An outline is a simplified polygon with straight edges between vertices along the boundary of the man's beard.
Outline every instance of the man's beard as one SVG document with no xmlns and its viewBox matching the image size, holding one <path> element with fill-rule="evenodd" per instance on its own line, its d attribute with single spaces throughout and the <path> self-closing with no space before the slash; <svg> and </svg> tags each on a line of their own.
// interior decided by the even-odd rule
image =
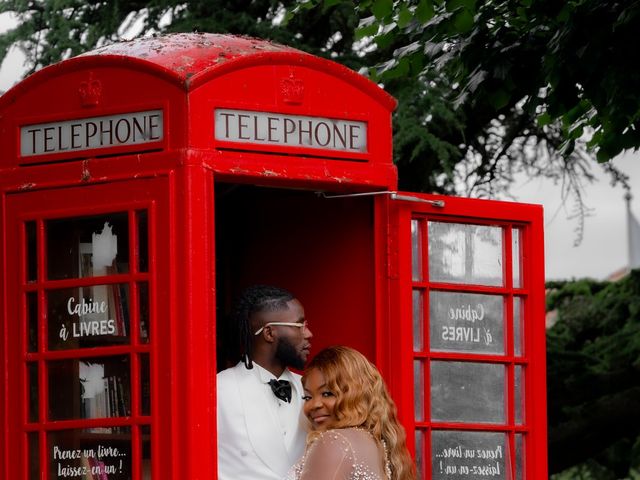
<svg viewBox="0 0 640 480">
<path fill-rule="evenodd" d="M 280 338 L 278 342 L 275 355 L 285 366 L 289 366 L 299 370 L 304 369 L 305 361 L 296 350 L 293 344 L 288 339 Z"/>
</svg>

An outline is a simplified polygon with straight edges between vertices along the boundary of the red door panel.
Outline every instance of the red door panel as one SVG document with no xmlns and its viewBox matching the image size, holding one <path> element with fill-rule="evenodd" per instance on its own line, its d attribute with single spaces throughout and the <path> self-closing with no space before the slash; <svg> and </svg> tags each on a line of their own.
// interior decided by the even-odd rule
<svg viewBox="0 0 640 480">
<path fill-rule="evenodd" d="M 166 252 L 167 244 L 157 245 L 158 231 L 166 231 L 166 183 L 161 180 L 141 180 L 113 185 L 103 185 L 9 195 L 7 201 L 6 232 L 20 232 L 7 238 L 7 251 L 12 253 L 7 260 L 7 308 L 6 343 L 8 402 L 7 445 L 9 456 L 8 479 L 107 478 L 117 480 L 150 478 L 152 452 L 159 425 L 156 420 L 158 407 L 151 397 L 157 370 L 158 329 L 163 317 L 153 303 L 158 293 L 156 258 L 158 251 Z"/>
<path fill-rule="evenodd" d="M 407 431 L 409 444 L 415 452 L 420 478 L 438 480 L 442 479 L 489 478 L 515 480 L 546 478 L 546 416 L 543 245 L 541 206 L 444 197 L 403 193 L 393 199 L 385 198 L 378 201 L 378 221 L 387 228 L 386 272 L 390 316 L 381 328 L 390 341 L 386 362 L 391 386 Z"/>
</svg>

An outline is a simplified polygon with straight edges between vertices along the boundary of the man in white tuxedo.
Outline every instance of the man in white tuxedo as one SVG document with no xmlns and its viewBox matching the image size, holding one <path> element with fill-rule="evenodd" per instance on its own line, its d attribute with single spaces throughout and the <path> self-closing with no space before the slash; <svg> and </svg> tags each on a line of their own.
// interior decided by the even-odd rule
<svg viewBox="0 0 640 480">
<path fill-rule="evenodd" d="M 290 468 L 303 454 L 308 426 L 307 421 L 302 413 L 303 393 L 300 376 L 290 371 L 288 367 L 302 369 L 309 354 L 312 334 L 306 323 L 302 304 L 290 293 L 280 288 L 268 286 L 254 286 L 243 292 L 235 311 L 235 320 L 238 324 L 245 354 L 236 366 L 220 372 L 217 376 L 218 480 L 282 480 Z"/>
</svg>

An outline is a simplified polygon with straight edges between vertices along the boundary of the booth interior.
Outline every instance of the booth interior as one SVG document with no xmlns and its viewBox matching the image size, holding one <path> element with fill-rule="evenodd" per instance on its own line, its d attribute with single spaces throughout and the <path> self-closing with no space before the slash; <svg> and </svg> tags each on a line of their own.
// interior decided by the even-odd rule
<svg viewBox="0 0 640 480">
<path fill-rule="evenodd" d="M 275 285 L 291 291 L 303 304 L 307 321 L 312 332 L 312 354 L 327 346 L 342 344 L 356 348 L 371 359 L 375 359 L 375 266 L 373 197 L 349 196 L 336 199 L 315 191 L 234 183 L 215 182 L 215 197 L 217 320 L 217 342 L 218 371 L 238 363 L 240 353 L 237 332 L 231 314 L 235 300 L 244 288 L 256 284 Z"/>
</svg>

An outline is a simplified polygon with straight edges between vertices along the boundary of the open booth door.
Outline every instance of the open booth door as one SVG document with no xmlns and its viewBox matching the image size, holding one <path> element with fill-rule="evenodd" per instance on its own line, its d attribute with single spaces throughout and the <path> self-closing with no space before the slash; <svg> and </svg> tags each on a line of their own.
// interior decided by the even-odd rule
<svg viewBox="0 0 640 480">
<path fill-rule="evenodd" d="M 381 330 L 378 363 L 384 368 L 412 449 L 415 453 L 419 478 L 433 480 L 488 478 L 514 480 L 547 478 L 543 243 L 542 210 L 540 206 L 399 192 L 377 198 L 376 215 L 384 238 L 378 239 L 383 277 L 381 297 L 390 303 L 381 306 L 378 319 Z"/>
</svg>

